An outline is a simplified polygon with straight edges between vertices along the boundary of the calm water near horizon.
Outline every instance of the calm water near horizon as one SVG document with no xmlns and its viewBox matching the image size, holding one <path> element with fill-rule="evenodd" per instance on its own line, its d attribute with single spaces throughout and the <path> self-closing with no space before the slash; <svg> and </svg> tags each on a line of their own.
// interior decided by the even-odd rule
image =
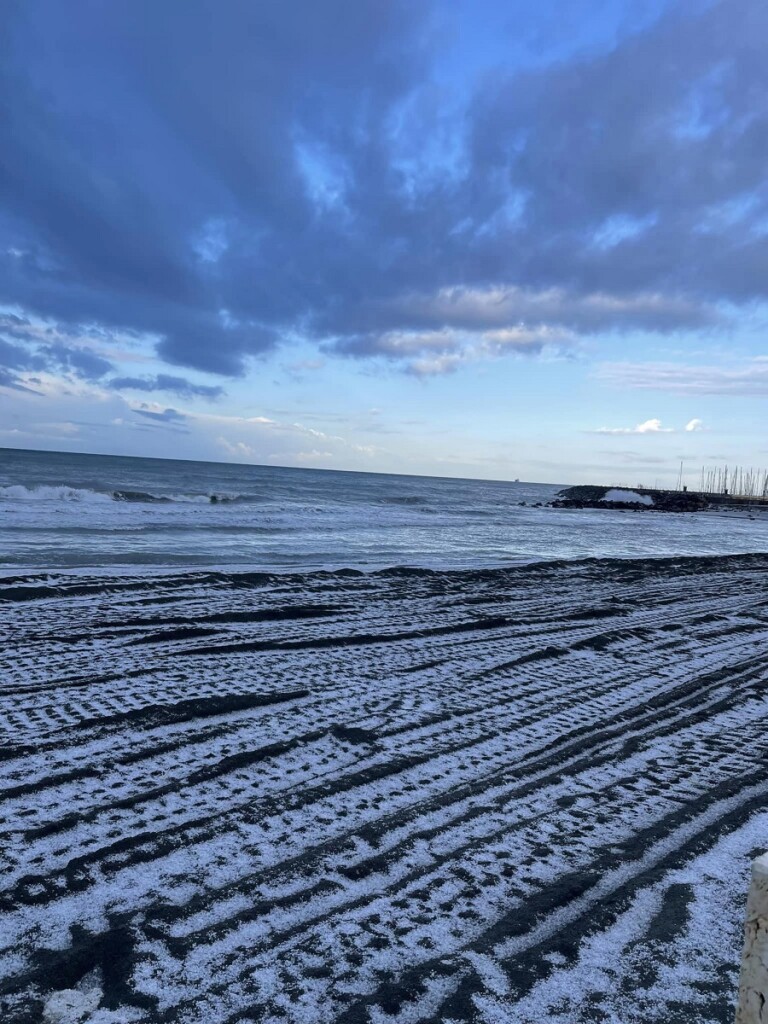
<svg viewBox="0 0 768 1024">
<path fill-rule="evenodd" d="M 423 477 L 0 449 L 0 569 L 6 573 L 25 568 L 240 566 L 275 569 L 362 568 L 407 565 L 447 568 L 499 565 L 542 559 L 718 554 L 768 550 L 768 519 L 707 513 L 675 515 L 534 507 L 550 500 L 563 485 Z"/>
</svg>

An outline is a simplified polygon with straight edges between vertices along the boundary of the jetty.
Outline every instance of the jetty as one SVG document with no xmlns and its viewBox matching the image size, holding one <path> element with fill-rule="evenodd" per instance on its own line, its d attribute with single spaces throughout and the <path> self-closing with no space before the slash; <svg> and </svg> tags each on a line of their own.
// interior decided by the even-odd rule
<svg viewBox="0 0 768 1024">
<path fill-rule="evenodd" d="M 558 508 L 599 508 L 665 512 L 693 512 L 711 509 L 726 509 L 745 512 L 768 512 L 768 472 L 724 467 L 716 470 L 702 470 L 699 489 L 691 490 L 683 481 L 681 468 L 676 489 L 668 489 L 621 485 L 602 486 L 590 485 L 577 485 L 564 488 L 550 504 Z"/>
</svg>

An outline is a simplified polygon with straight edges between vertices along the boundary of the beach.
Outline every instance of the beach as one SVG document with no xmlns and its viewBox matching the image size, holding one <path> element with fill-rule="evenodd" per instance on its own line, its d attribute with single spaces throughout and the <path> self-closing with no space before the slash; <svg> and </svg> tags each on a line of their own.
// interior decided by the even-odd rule
<svg viewBox="0 0 768 1024">
<path fill-rule="evenodd" d="M 3 848 L 0 961 L 3 1021 L 36 1022 L 56 989 L 95 993 L 94 1024 L 112 1022 L 373 1021 L 593 1022 L 723 1022 L 732 1020 L 750 859 L 763 850 L 768 829 L 767 554 L 722 557 L 576 560 L 451 571 L 413 568 L 303 572 L 200 570 L 25 572 L 0 580 Z"/>
<path fill-rule="evenodd" d="M 612 0 L 608 3 L 198 0 L 4 0 L 0 51 L 0 1024 L 768 1024 L 768 80 L 766 0 Z"/>
</svg>

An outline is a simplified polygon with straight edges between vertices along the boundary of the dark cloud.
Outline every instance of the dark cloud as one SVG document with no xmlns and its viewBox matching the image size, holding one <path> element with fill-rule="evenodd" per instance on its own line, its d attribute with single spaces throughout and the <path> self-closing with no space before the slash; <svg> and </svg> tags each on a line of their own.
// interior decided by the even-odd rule
<svg viewBox="0 0 768 1024">
<path fill-rule="evenodd" d="M 9 342 L 0 336 L 0 365 L 14 369 L 30 369 L 35 368 L 40 369 L 43 364 L 42 360 L 38 359 L 24 347 Z"/>
<path fill-rule="evenodd" d="M 113 378 L 107 382 L 109 387 L 116 390 L 136 390 L 145 392 L 164 391 L 172 393 L 182 398 L 203 397 L 209 399 L 214 399 L 226 394 L 221 386 L 195 384 L 185 378 L 164 374 L 159 374 L 153 377 L 119 377 Z"/>
<path fill-rule="evenodd" d="M 13 371 L 60 371 L 91 382 L 98 381 L 115 368 L 111 362 L 89 349 L 68 343 L 66 332 L 50 327 L 37 327 L 28 320 L 13 314 L 0 314 L 0 366 Z M 9 380 L 13 380 L 20 387 L 20 381 L 17 375 L 6 372 L 0 382 L 10 387 Z"/>
<path fill-rule="evenodd" d="M 16 390 L 31 391 L 19 374 L 26 371 L 42 370 L 46 362 L 35 353 L 31 352 L 24 346 L 7 340 L 7 336 L 18 337 L 18 330 L 25 323 L 21 318 L 14 316 L 5 317 L 0 315 L 0 386 Z"/>
<path fill-rule="evenodd" d="M 29 387 L 26 383 L 22 383 L 22 379 L 12 371 L 0 365 L 0 387 L 5 387 L 14 390 L 22 391 L 35 394 L 41 394 L 41 392 Z"/>
<path fill-rule="evenodd" d="M 0 314 L 0 332 L 4 335 L 25 340 L 29 339 L 32 327 L 31 323 L 28 319 L 12 313 Z"/>
<path fill-rule="evenodd" d="M 75 0 L 74 7 L 51 0 L 6 0 L 0 52 L 0 299 L 63 325 L 94 324 L 153 335 L 167 363 L 231 375 L 297 331 L 341 352 L 404 359 L 391 334 L 542 328 L 579 334 L 638 327 L 665 333 L 720 322 L 719 303 L 747 304 L 768 299 L 768 189 L 764 172 L 768 156 L 768 6 L 761 0 L 672 3 L 665 15 L 608 49 L 523 71 L 498 66 L 479 78 L 473 93 L 458 95 L 430 69 L 440 40 L 434 7 L 397 0 L 187 1 Z M 91 380 L 108 371 L 71 355 L 59 364 Z M 463 350 L 459 338 L 442 355 Z"/>
<path fill-rule="evenodd" d="M 182 422 L 187 418 L 184 414 L 173 408 L 168 407 L 163 410 L 158 411 L 147 409 L 133 409 L 132 411 L 138 415 L 154 421 L 168 424 L 169 423 L 173 424 Z"/>
<path fill-rule="evenodd" d="M 54 344 L 41 346 L 37 350 L 38 354 L 47 359 L 49 363 L 88 381 L 97 381 L 113 370 L 113 364 L 108 360 L 89 350 L 70 347 L 59 342 Z"/>
</svg>

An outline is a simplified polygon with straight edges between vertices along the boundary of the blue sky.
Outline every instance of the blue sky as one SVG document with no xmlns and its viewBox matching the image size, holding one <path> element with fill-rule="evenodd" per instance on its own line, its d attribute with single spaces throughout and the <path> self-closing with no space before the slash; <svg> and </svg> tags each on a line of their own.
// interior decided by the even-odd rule
<svg viewBox="0 0 768 1024">
<path fill-rule="evenodd" d="M 570 482 L 666 483 L 677 478 L 681 459 L 692 484 L 705 464 L 768 465 L 768 273 L 768 71 L 764 57 L 768 7 L 760 0 L 473 2 L 210 0 L 72 0 L 8 0 L 0 56 L 0 445 L 346 469 Z"/>
</svg>

